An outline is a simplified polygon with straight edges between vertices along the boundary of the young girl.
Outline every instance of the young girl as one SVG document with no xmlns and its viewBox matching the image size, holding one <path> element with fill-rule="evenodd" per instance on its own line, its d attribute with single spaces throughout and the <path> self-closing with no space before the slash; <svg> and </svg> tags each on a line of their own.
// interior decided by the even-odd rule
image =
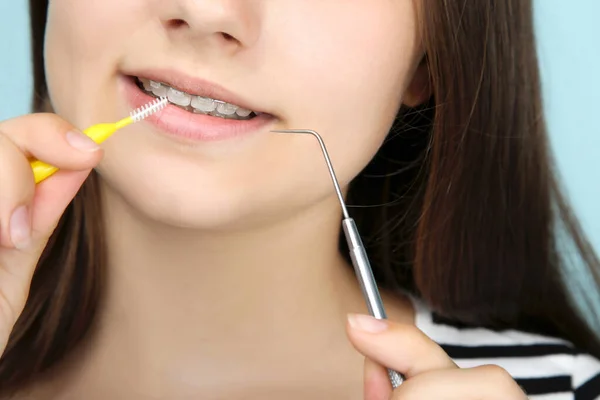
<svg viewBox="0 0 600 400">
<path fill-rule="evenodd" d="M 530 1 L 355 0 L 218 1 L 198 0 L 30 0 L 35 72 L 35 110 L 41 112 L 0 123 L 0 336 L 1 340 L 0 389 L 3 398 L 36 399 L 416 399 L 592 399 L 600 397 L 600 342 L 573 304 L 566 280 L 567 262 L 559 247 L 572 244 L 588 269 L 599 264 L 561 196 L 553 176 L 542 114 Z M 319 148 L 311 136 L 270 134 L 273 129 L 314 129 L 324 137 L 353 216 L 361 229 L 390 320 L 367 318 L 361 292 L 340 241 L 341 212 Z M 118 120 L 140 105 L 166 93 L 173 104 L 155 117 L 119 132 L 100 148 L 77 131 L 97 123 Z M 62 171 L 36 186 L 29 165 L 30 156 L 57 166 Z M 406 381 L 392 392 L 385 367 L 404 373 Z"/>
</svg>

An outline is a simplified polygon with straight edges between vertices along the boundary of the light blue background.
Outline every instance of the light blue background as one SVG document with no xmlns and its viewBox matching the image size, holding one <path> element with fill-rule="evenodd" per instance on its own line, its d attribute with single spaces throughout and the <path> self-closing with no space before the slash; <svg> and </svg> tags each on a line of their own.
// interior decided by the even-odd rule
<svg viewBox="0 0 600 400">
<path fill-rule="evenodd" d="M 539 50 L 545 94 L 545 101 L 552 142 L 565 187 L 585 230 L 596 248 L 600 250 L 600 158 L 597 154 L 600 150 L 600 30 L 600 0 L 536 0 L 536 18 L 539 40 Z M 27 9 L 25 0 L 0 0 L 0 105 L 0 120 L 26 113 L 29 108 L 31 85 L 29 54 Z M 585 287 L 586 277 L 578 272 L 575 277 Z M 600 296 L 593 301 L 600 305 Z M 596 292 L 586 291 L 594 296 Z"/>
</svg>

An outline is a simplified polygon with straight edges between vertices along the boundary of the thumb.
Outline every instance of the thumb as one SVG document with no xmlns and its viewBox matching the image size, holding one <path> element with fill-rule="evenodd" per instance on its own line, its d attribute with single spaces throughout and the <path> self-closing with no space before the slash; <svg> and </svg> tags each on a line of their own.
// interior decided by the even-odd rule
<svg viewBox="0 0 600 400">
<path fill-rule="evenodd" d="M 420 330 L 416 326 L 404 324 L 397 324 L 387 320 L 381 320 L 365 315 L 349 315 L 347 329 L 348 336 L 353 346 L 363 355 L 385 366 L 401 373 L 408 379 L 427 372 L 443 369 L 454 369 L 458 368 L 441 347 L 429 338 Z"/>
<path fill-rule="evenodd" d="M 392 388 L 390 384 L 386 368 L 368 358 L 365 358 L 364 369 L 364 400 L 389 400 L 392 394 Z"/>
<path fill-rule="evenodd" d="M 53 231 L 60 219 L 66 208 L 78 192 L 81 186 L 92 170 L 76 171 L 60 170 L 48 179 L 38 184 L 36 190 L 32 203 L 32 235 L 38 239 L 45 240 Z"/>
</svg>

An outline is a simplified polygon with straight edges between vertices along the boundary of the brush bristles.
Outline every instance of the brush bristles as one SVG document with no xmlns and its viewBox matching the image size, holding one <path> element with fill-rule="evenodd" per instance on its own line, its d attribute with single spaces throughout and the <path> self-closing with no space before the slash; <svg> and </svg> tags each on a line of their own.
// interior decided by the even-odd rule
<svg viewBox="0 0 600 400">
<path fill-rule="evenodd" d="M 166 107 L 168 103 L 168 99 L 165 97 L 161 97 L 133 111 L 130 115 L 134 122 L 138 122 L 156 113 Z"/>
</svg>

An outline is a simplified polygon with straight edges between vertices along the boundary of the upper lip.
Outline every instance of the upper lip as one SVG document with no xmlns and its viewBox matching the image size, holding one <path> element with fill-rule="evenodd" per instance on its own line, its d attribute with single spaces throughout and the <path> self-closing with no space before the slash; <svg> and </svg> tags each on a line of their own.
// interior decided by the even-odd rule
<svg viewBox="0 0 600 400">
<path fill-rule="evenodd" d="M 228 103 L 256 112 L 262 112 L 252 106 L 249 102 L 225 88 L 217 84 L 209 82 L 205 80 L 193 77 L 174 70 L 163 70 L 146 70 L 128 73 L 126 74 L 139 78 L 143 78 L 158 82 L 163 83 L 177 90 L 185 92 L 191 95 L 200 96 L 222 101 Z"/>
</svg>

